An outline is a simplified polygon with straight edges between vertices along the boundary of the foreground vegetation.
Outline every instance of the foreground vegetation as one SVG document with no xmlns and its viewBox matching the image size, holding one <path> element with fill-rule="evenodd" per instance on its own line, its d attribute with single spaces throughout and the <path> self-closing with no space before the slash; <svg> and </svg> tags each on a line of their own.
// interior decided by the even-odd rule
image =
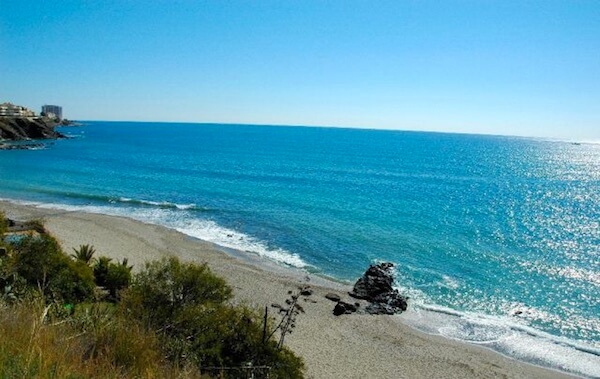
<svg viewBox="0 0 600 379">
<path fill-rule="evenodd" d="M 102 378 L 193 378 L 208 377 L 241 378 L 249 377 L 302 378 L 303 362 L 289 350 L 271 339 L 274 324 L 253 309 L 231 303 L 232 288 L 206 266 L 180 262 L 176 257 L 148 263 L 137 273 L 133 275 L 127 261 L 115 262 L 105 257 L 96 257 L 94 248 L 84 244 L 70 256 L 64 253 L 55 239 L 45 232 L 25 235 L 5 241 L 6 222 L 0 213 L 0 347 L 0 377 L 73 378 L 97 377 Z"/>
</svg>

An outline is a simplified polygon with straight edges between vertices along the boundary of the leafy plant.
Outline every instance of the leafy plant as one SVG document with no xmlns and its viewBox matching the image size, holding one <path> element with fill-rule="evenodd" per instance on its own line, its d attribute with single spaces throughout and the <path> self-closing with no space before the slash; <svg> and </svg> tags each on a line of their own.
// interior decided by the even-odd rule
<svg viewBox="0 0 600 379">
<path fill-rule="evenodd" d="M 95 252 L 96 252 L 95 248 L 92 246 L 87 244 L 85 245 L 80 245 L 79 249 L 73 249 L 74 253 L 71 256 L 75 259 L 83 262 L 87 265 L 90 265 L 93 261 Z"/>
<path fill-rule="evenodd" d="M 129 265 L 128 262 L 128 258 L 124 257 L 121 263 L 121 265 L 125 267 L 131 272 L 133 268 L 133 265 Z"/>
<path fill-rule="evenodd" d="M 128 287 L 130 283 L 131 279 L 131 269 L 126 265 L 110 263 L 108 269 L 106 276 L 105 284 L 105 288 L 109 291 L 111 299 L 118 300 L 120 291 Z"/>
<path fill-rule="evenodd" d="M 197 265 L 181 262 L 175 258 L 165 259 L 147 264 L 144 270 L 136 275 L 130 287 L 124 294 L 121 302 L 124 312 L 139 320 L 143 320 L 146 326 L 159 333 L 166 356 L 177 365 L 195 364 L 204 372 L 222 377 L 235 377 L 249 365 L 264 367 L 269 370 L 270 378 L 302 378 L 303 361 L 284 347 L 278 347 L 274 341 L 265 341 L 263 337 L 261 316 L 247 307 L 230 305 L 226 302 L 232 297 L 231 289 L 224 280 L 213 274 L 206 265 Z M 219 367 L 229 367 L 229 371 L 220 371 Z"/>
<path fill-rule="evenodd" d="M 95 279 L 96 284 L 100 286 L 105 286 L 106 284 L 109 268 L 110 264 L 111 266 L 112 259 L 104 256 L 98 258 L 93 267 L 93 272 Z"/>
<path fill-rule="evenodd" d="M 166 326 L 178 311 L 187 306 L 200 305 L 211 303 L 221 303 L 231 298 L 232 294 L 231 289 L 224 280 L 213 274 L 206 265 L 198 265 L 182 263 L 175 257 L 147 263 L 144 271 L 136 275 L 131 287 L 129 299 L 137 303 L 135 307 L 142 310 L 142 316 L 146 310 L 152 310 L 152 316 L 148 318 L 149 323 L 160 328 Z"/>
<path fill-rule="evenodd" d="M 93 298 L 95 284 L 92 271 L 88 266 L 81 262 L 71 260 L 68 256 L 63 253 L 57 241 L 49 235 L 43 234 L 37 237 L 27 236 L 14 244 L 14 252 L 12 256 L 12 270 L 26 280 L 28 284 L 41 290 L 44 295 L 49 299 L 71 302 L 82 301 Z"/>
<path fill-rule="evenodd" d="M 6 218 L 4 213 L 0 211 L 0 241 L 6 232 L 8 227 L 8 221 Z"/>
</svg>

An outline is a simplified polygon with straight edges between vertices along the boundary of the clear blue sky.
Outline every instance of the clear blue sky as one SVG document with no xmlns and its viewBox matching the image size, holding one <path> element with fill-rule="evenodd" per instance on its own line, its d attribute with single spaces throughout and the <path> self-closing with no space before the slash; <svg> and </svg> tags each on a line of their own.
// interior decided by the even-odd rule
<svg viewBox="0 0 600 379">
<path fill-rule="evenodd" d="M 74 119 L 180 121 L 337 126 L 541 136 L 600 140 L 600 1 L 281 1 L 142 1 L 0 0 L 0 102 L 8 101 L 38 109 L 43 103 L 63 105 L 65 116 Z"/>
</svg>

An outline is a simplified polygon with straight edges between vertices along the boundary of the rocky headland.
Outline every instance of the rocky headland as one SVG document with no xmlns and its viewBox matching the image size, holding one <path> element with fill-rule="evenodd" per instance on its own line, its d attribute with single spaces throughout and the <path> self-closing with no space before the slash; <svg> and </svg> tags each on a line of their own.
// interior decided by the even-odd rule
<svg viewBox="0 0 600 379">
<path fill-rule="evenodd" d="M 33 118 L 31 117 L 5 117 L 0 119 L 0 149 L 8 150 L 11 149 L 26 149 L 39 147 L 39 143 L 33 144 L 15 144 L 9 143 L 15 141 L 22 141 L 65 138 L 65 136 L 54 129 L 60 124 L 48 118 L 40 117 Z"/>
</svg>

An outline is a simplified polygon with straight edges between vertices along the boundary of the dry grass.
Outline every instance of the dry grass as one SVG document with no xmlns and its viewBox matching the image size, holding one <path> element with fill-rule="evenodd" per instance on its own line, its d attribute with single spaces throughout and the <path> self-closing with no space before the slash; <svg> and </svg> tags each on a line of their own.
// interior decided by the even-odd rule
<svg viewBox="0 0 600 379">
<path fill-rule="evenodd" d="M 194 370 L 177 369 L 168 365 L 160 355 L 160 351 L 156 337 L 113 313 L 107 308 L 92 306 L 73 319 L 54 321 L 50 315 L 52 308 L 37 300 L 10 306 L 0 305 L 0 377 L 9 378 L 197 378 L 201 376 Z"/>
</svg>

